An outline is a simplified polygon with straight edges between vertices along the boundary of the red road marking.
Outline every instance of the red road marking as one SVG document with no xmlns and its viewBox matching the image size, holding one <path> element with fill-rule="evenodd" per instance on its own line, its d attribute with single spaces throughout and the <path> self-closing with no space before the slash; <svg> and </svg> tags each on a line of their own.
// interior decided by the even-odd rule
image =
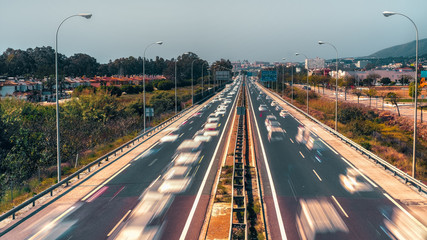
<svg viewBox="0 0 427 240">
<path fill-rule="evenodd" d="M 108 188 L 108 186 L 104 186 L 100 189 L 87 200 L 87 202 L 91 202 L 93 201 L 105 192 Z"/>
</svg>

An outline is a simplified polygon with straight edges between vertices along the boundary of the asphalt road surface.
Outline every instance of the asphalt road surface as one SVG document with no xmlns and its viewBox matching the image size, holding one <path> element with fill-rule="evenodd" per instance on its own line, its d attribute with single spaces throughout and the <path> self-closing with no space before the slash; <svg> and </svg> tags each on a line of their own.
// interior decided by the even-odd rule
<svg viewBox="0 0 427 240">
<path fill-rule="evenodd" d="M 44 215 L 36 214 L 31 218 L 37 218 L 37 224 L 32 224 L 24 231 L 28 233 L 23 239 L 177 239 L 198 239 L 207 208 L 214 180 L 219 164 L 220 156 L 225 143 L 224 138 L 227 124 L 232 124 L 228 120 L 235 105 L 240 81 L 236 81 L 232 86 L 224 90 L 223 99 L 208 104 L 206 108 L 190 117 L 177 129 L 171 134 L 140 155 L 70 208 L 58 210 Z M 232 95 L 224 116 L 219 118 L 217 136 L 212 136 L 208 142 L 202 142 L 195 150 L 194 146 L 191 151 L 196 157 L 192 163 L 178 164 L 180 153 L 179 147 L 184 141 L 193 139 L 198 131 L 204 128 L 209 115 L 215 111 L 228 95 Z M 19 226 L 2 237 L 2 239 L 15 239 L 14 234 Z"/>
<path fill-rule="evenodd" d="M 331 147 L 318 138 L 314 131 L 307 129 L 291 115 L 279 116 L 280 110 L 276 110 L 264 93 L 252 83 L 247 85 L 250 98 L 249 103 L 251 111 L 250 115 L 254 128 L 255 147 L 259 169 L 261 173 L 264 192 L 264 200 L 267 207 L 267 217 L 270 229 L 271 239 L 396 239 L 427 239 L 426 228 L 418 222 L 397 204 L 373 182 L 355 169 Z M 269 115 L 274 115 L 283 131 L 281 140 L 269 140 L 265 119 Z M 260 104 L 265 104 L 266 111 L 259 111 Z"/>
</svg>

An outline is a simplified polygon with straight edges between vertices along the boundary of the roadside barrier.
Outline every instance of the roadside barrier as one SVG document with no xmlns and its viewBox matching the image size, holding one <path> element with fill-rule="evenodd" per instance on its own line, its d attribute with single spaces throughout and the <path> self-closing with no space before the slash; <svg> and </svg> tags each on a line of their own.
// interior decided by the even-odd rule
<svg viewBox="0 0 427 240">
<path fill-rule="evenodd" d="M 14 220 L 17 212 L 21 210 L 30 204 L 34 207 L 37 200 L 48 194 L 53 197 L 53 191 L 59 187 L 63 185 L 68 186 L 70 181 L 75 178 L 80 179 L 80 175 L 86 171 L 90 172 L 92 167 L 96 165 L 100 166 L 104 162 L 108 162 L 112 156 L 116 156 L 120 152 L 121 154 L 124 150 L 135 146 L 135 143 L 141 144 L 143 143 L 165 128 L 169 126 L 177 120 L 184 116 L 191 111 L 200 104 L 204 102 L 217 93 L 223 90 L 225 86 L 217 87 L 216 92 L 211 91 L 202 99 L 194 104 L 193 106 L 183 110 L 170 118 L 164 121 L 156 126 L 141 134 L 117 148 L 106 154 L 94 161 L 83 167 L 74 173 L 70 175 L 54 185 L 36 195 L 5 213 L 0 216 L 0 222 L 11 216 Z M 0 232 L 0 236 L 2 235 Z"/>
<path fill-rule="evenodd" d="M 409 184 L 416 188 L 420 192 L 427 193 L 427 186 L 420 181 L 416 179 L 389 163 L 373 153 L 364 148 L 360 145 L 331 128 L 305 112 L 282 98 L 281 96 L 276 93 L 269 90 L 263 87 L 265 89 L 285 103 L 296 110 L 334 135 L 361 153 L 366 156 L 371 160 L 372 160 L 377 164 L 381 165 L 384 169 L 389 171 L 396 177 L 398 177 L 403 180 L 405 184 Z"/>
</svg>

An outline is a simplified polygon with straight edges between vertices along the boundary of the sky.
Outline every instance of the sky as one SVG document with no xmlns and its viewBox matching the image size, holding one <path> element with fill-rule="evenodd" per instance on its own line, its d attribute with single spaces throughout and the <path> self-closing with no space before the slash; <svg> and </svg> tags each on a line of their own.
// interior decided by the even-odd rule
<svg viewBox="0 0 427 240">
<path fill-rule="evenodd" d="M 166 59 L 174 58 L 186 52 L 196 53 L 199 57 L 211 62 L 220 59 L 279 62 L 285 57 L 288 61 L 304 61 L 303 57 L 294 55 L 297 51 L 311 58 L 318 57 L 328 59 L 335 58 L 336 54 L 331 46 L 316 44 L 320 40 L 330 42 L 336 46 L 340 57 L 355 57 L 366 56 L 385 48 L 415 40 L 415 31 L 411 22 L 404 17 L 395 15 L 387 18 L 382 15 L 383 10 L 399 12 L 408 16 L 416 23 L 419 30 L 419 40 L 427 37 L 427 19 L 425 13 L 427 9 L 427 0 L 237 0 L 92 0 L 0 0 L 0 51 L 4 52 L 7 48 L 24 49 L 45 46 L 55 46 L 55 34 L 60 22 L 69 16 L 80 13 L 92 13 L 93 17 L 88 20 L 81 17 L 70 18 L 60 27 L 58 41 L 58 51 L 68 56 L 78 53 L 86 53 L 96 58 L 98 62 L 103 63 L 122 57 L 143 56 L 144 50 L 149 44 L 158 41 L 164 41 L 163 45 L 152 45 L 146 52 L 146 58 L 162 57 Z"/>
</svg>

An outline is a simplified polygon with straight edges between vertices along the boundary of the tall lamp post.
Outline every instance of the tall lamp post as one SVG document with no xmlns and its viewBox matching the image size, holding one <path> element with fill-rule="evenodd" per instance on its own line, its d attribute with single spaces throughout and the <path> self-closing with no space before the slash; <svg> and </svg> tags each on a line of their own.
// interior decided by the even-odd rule
<svg viewBox="0 0 427 240">
<path fill-rule="evenodd" d="M 58 27 L 56 32 L 55 45 L 55 70 L 56 98 L 56 115 L 57 137 L 57 181 L 60 182 L 61 180 L 61 168 L 60 147 L 60 132 L 59 113 L 59 98 L 58 91 L 59 87 L 58 80 L 58 36 L 59 30 L 63 23 L 70 18 L 79 16 L 88 19 L 92 18 L 92 14 L 88 13 L 81 13 L 79 14 L 71 15 L 63 20 Z"/>
<path fill-rule="evenodd" d="M 282 75 L 283 73 L 282 80 L 282 95 L 284 95 L 284 77 L 285 79 L 284 75 L 285 77 L 284 64 L 282 64 Z M 282 58 L 283 61 L 287 60 L 285 59 L 287 58 Z"/>
<path fill-rule="evenodd" d="M 204 94 L 204 74 L 203 71 L 204 73 L 203 68 L 206 63 L 207 65 L 208 63 L 209 62 L 204 62 L 202 65 L 202 97 Z"/>
<path fill-rule="evenodd" d="M 292 95 L 291 102 L 293 103 L 294 94 L 293 91 L 294 93 L 293 84 L 293 66 L 291 63 L 291 87 Z M 282 58 L 282 60 L 287 60 L 284 58 Z"/>
<path fill-rule="evenodd" d="M 416 53 L 415 62 L 415 73 L 414 80 L 415 78 L 414 99 L 414 127 L 413 148 L 413 160 L 412 173 L 412 177 L 416 178 L 416 152 L 417 132 L 417 99 L 418 83 L 417 84 L 418 73 L 418 29 L 416 25 L 412 19 L 405 15 L 400 13 L 387 11 L 384 11 L 383 14 L 386 18 L 387 17 L 394 15 L 400 15 L 406 18 L 410 21 L 411 21 L 415 28 L 416 36 L 416 46 L 415 55 Z"/>
<path fill-rule="evenodd" d="M 192 95 L 192 107 L 194 104 L 194 95 L 193 80 L 193 66 L 194 62 L 198 59 L 197 58 L 193 60 L 191 66 L 191 76 L 192 82 L 191 80 L 192 85 L 191 89 Z"/>
<path fill-rule="evenodd" d="M 302 55 L 306 58 L 307 64 L 307 84 L 306 88 L 307 96 L 307 114 L 309 114 L 309 73 L 308 58 L 305 54 L 297 53 L 295 53 L 296 56 L 301 55 Z"/>
<path fill-rule="evenodd" d="M 338 52 L 335 46 L 329 42 L 319 41 L 318 42 L 319 45 L 326 44 L 331 46 L 335 49 L 336 53 L 336 89 L 335 93 L 336 97 L 335 110 L 335 131 L 337 131 L 337 118 L 338 100 L 338 90 L 337 92 L 338 86 Z"/>
<path fill-rule="evenodd" d="M 177 59 L 175 59 L 175 92 L 174 90 L 175 94 L 175 116 L 177 113 Z"/>
<path fill-rule="evenodd" d="M 144 128 L 143 132 L 145 133 L 146 129 L 146 105 L 145 88 L 145 57 L 147 49 L 151 46 L 156 44 L 161 45 L 163 44 L 163 41 L 157 41 L 159 42 L 150 43 L 152 44 L 147 45 L 144 51 L 143 60 L 143 114 L 144 118 L 143 122 L 144 124 Z"/>
</svg>

